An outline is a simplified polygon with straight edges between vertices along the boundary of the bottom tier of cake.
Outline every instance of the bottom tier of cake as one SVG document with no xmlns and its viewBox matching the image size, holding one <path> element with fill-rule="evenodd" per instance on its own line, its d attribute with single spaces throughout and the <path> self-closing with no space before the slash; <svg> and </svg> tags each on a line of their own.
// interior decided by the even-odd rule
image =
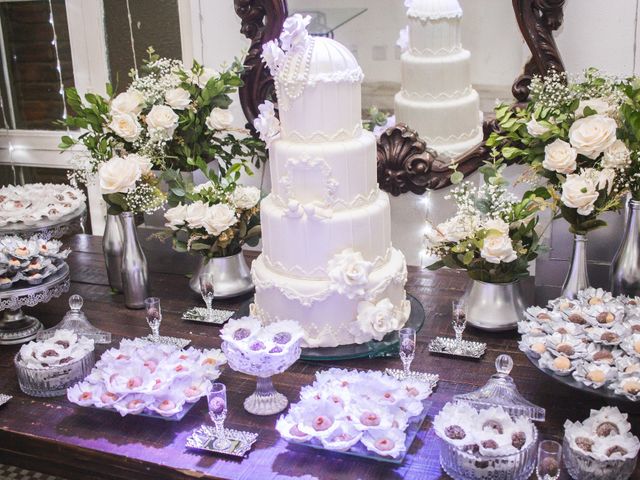
<svg viewBox="0 0 640 480">
<path fill-rule="evenodd" d="M 297 320 L 305 330 L 303 347 L 332 347 L 382 339 L 387 333 L 400 329 L 409 317 L 410 307 L 404 287 L 407 279 L 407 270 L 404 257 L 400 251 L 393 248 L 389 260 L 369 274 L 366 285 L 359 288 L 346 290 L 338 287 L 330 280 L 311 280 L 286 276 L 271 270 L 259 256 L 252 265 L 252 276 L 256 288 L 255 301 L 251 312 L 266 324 L 285 319 Z"/>
</svg>

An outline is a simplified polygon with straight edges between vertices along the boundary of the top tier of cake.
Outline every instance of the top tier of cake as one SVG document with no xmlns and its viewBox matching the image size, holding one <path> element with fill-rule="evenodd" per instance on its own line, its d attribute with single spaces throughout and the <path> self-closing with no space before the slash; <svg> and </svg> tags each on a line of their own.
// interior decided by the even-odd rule
<svg viewBox="0 0 640 480">
<path fill-rule="evenodd" d="M 416 56 L 432 57 L 455 54 L 462 50 L 461 35 L 461 29 L 462 11 L 457 0 L 414 0 L 407 12 L 409 28 L 409 54 Z"/>
<path fill-rule="evenodd" d="M 361 110 L 361 83 L 364 75 L 355 58 L 348 49 L 336 41 L 326 38 L 308 36 L 304 47 L 288 55 L 285 63 L 276 78 L 276 85 L 281 126 L 281 138 L 293 142 L 322 142 L 347 140 L 356 138 L 362 133 Z"/>
</svg>

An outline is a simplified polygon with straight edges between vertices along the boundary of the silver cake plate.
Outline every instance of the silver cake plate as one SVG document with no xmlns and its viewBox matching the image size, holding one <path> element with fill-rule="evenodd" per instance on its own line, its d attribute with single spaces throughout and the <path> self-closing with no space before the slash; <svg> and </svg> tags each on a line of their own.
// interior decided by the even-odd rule
<svg viewBox="0 0 640 480">
<path fill-rule="evenodd" d="M 0 394 L 0 406 L 4 405 L 6 403 L 13 398 L 12 396 L 4 394 Z"/>
<path fill-rule="evenodd" d="M 160 336 L 156 338 L 151 334 L 141 338 L 141 340 L 151 343 L 170 345 L 176 346 L 177 348 L 182 349 L 189 345 L 192 342 L 188 339 L 175 337 L 165 336 Z"/>
<path fill-rule="evenodd" d="M 253 432 L 239 431 L 225 428 L 225 434 L 230 443 L 229 447 L 225 449 L 219 449 L 214 446 L 217 439 L 215 428 L 207 425 L 202 425 L 193 432 L 186 442 L 186 448 L 239 457 L 244 457 L 258 438 L 258 434 Z"/>
<path fill-rule="evenodd" d="M 429 385 L 432 391 L 435 389 L 439 380 L 439 375 L 424 372 L 410 371 L 407 375 L 404 370 L 398 369 L 389 369 L 389 368 L 385 370 L 385 374 L 386 374 L 401 381 L 408 380 L 414 380 L 420 382 L 425 383 Z"/>
<path fill-rule="evenodd" d="M 235 312 L 231 310 L 217 309 L 213 309 L 212 314 L 214 319 L 210 320 L 207 319 L 207 309 L 203 307 L 193 307 L 183 313 L 182 318 L 183 320 L 210 324 L 221 325 L 225 323 Z"/>
<path fill-rule="evenodd" d="M 432 353 L 479 359 L 486 352 L 486 343 L 471 341 L 467 340 L 463 340 L 458 348 L 455 338 L 443 337 L 435 337 L 430 343 L 428 349 Z"/>
</svg>

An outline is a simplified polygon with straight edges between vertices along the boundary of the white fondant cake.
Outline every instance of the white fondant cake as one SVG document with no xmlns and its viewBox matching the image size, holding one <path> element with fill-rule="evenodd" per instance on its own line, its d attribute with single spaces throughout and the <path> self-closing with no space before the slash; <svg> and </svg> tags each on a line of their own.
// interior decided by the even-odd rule
<svg viewBox="0 0 640 480">
<path fill-rule="evenodd" d="M 296 15 L 286 21 L 280 42 L 266 45 L 263 56 L 275 78 L 281 126 L 278 134 L 273 127 L 275 118 L 269 105 L 260 111 L 266 114 L 256 121 L 256 127 L 269 144 L 272 193 L 261 203 L 261 219 L 263 236 L 263 254 L 253 263 L 252 272 L 256 293 L 252 313 L 265 323 L 288 319 L 298 321 L 305 331 L 303 345 L 310 347 L 331 347 L 380 339 L 390 332 L 401 328 L 408 318 L 410 309 L 404 288 L 408 272 L 403 255 L 391 246 L 389 197 L 378 189 L 376 177 L 376 141 L 374 135 L 362 128 L 361 119 L 360 86 L 363 74 L 353 55 L 334 39 L 308 37 L 302 16 Z"/>
<path fill-rule="evenodd" d="M 472 89 L 470 79 L 470 53 L 462 48 L 460 31 L 462 12 L 457 0 L 411 0 L 407 11 L 409 42 L 401 57 L 402 69 L 402 89 L 395 96 L 395 113 L 397 122 L 404 123 L 411 127 L 442 157 L 455 157 L 482 141 L 482 114 L 479 109 L 479 98 L 477 92 Z"/>
</svg>

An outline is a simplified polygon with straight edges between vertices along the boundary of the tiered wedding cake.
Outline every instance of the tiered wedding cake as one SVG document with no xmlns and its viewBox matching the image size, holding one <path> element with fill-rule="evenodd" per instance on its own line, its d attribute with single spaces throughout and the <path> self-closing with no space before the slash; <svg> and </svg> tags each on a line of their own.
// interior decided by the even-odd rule
<svg viewBox="0 0 640 480">
<path fill-rule="evenodd" d="M 454 157 L 482 142 L 482 114 L 479 110 L 479 96 L 470 84 L 470 52 L 461 47 L 461 31 L 462 11 L 457 0 L 409 0 L 408 14 L 408 45 L 401 57 L 402 71 L 402 89 L 395 96 L 395 113 L 397 122 L 404 123 L 416 131 L 426 143 L 444 157 Z"/>
<path fill-rule="evenodd" d="M 404 289 L 407 273 L 404 256 L 391 246 L 389 198 L 378 187 L 376 179 L 376 141 L 374 135 L 364 130 L 361 123 L 361 83 L 363 74 L 353 55 L 342 45 L 331 39 L 310 37 L 305 30 L 306 19 L 296 15 L 287 19 L 279 42 L 271 42 L 264 47 L 263 56 L 275 79 L 281 127 L 277 124 L 271 103 L 264 104 L 254 125 L 269 144 L 272 191 L 261 203 L 263 254 L 253 262 L 252 272 L 256 293 L 252 312 L 266 324 L 285 319 L 297 320 L 305 330 L 304 344 L 311 347 L 329 347 L 378 339 L 402 326 L 408 317 L 410 308 Z"/>
</svg>

